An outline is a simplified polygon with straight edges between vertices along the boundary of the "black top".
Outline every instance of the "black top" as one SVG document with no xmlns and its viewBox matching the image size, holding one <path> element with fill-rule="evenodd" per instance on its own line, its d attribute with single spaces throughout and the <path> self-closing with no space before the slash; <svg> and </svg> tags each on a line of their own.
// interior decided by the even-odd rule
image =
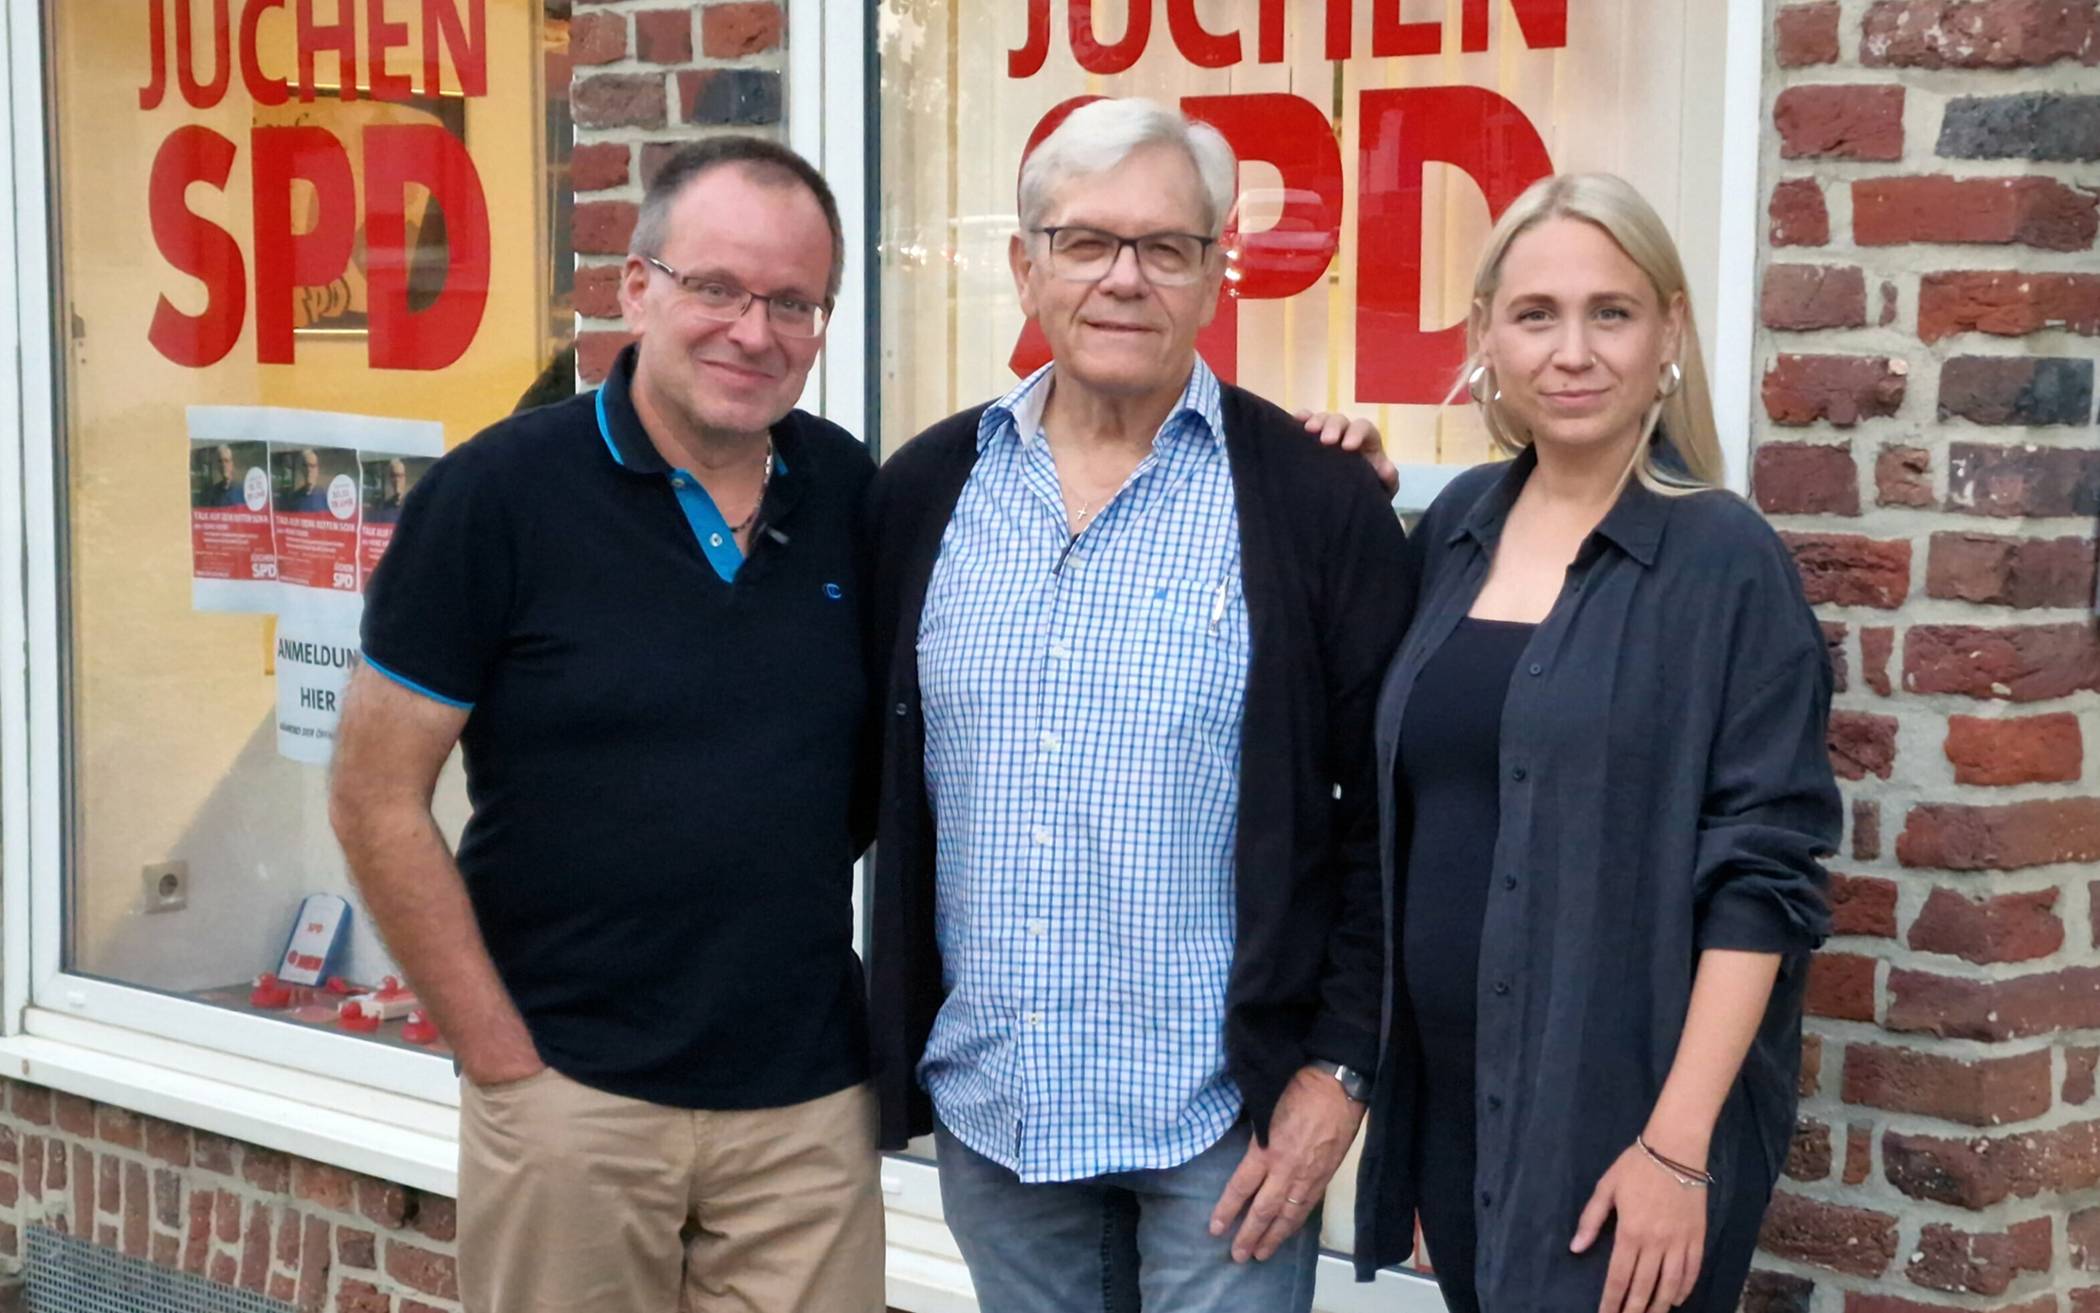
<svg viewBox="0 0 2100 1313">
<path fill-rule="evenodd" d="M 1405 865 L 1406 896 L 1400 962 L 1417 1026 L 1438 1032 L 1427 1048 L 1438 1055 L 1438 1068 L 1461 1066 L 1451 1044 L 1462 1043 L 1469 1059 L 1472 1047 L 1478 953 L 1499 810 L 1499 739 L 1510 676 L 1535 626 L 1467 617 L 1428 662 L 1405 711 L 1400 746 L 1401 805 L 1420 821 L 1411 830 Z"/>
<path fill-rule="evenodd" d="M 1415 818 L 1404 863 L 1400 968 L 1415 1030 L 1428 1060 L 1420 1064 L 1413 1169 L 1420 1186 L 1420 1218 L 1446 1304 L 1455 1313 L 1478 1308 L 1471 1291 L 1475 1250 L 1472 1202 L 1475 1191 L 1475 1031 L 1480 947 L 1498 822 L 1503 711 L 1513 670 L 1536 626 L 1466 617 L 1425 665 L 1403 715 L 1399 749 L 1400 807 Z"/>
<path fill-rule="evenodd" d="M 1825 645 L 1784 545 L 1750 506 L 1726 491 L 1666 497 L 1632 483 L 1575 557 L 1561 595 L 1521 656 L 1505 705 L 1498 821 L 1477 991 L 1480 1101 L 1505 1100 L 1501 1113 L 1479 1121 L 1479 1289 L 1485 1308 L 1594 1308 L 1603 1284 L 1608 1244 L 1571 1256 L 1567 1243 L 1595 1183 L 1643 1127 L 1677 1050 L 1699 951 L 1724 948 L 1784 953 L 1782 975 L 1714 1132 L 1713 1161 L 1731 1173 L 1708 1199 L 1710 1211 L 1762 1206 L 1788 1149 L 1796 1100 L 1801 1001 L 1809 952 L 1828 931 L 1821 856 L 1835 848 L 1840 805 L 1825 746 L 1831 679 Z M 1402 718 L 1422 669 L 1478 596 L 1509 509 L 1537 461 L 1531 454 L 1466 472 L 1438 497 L 1409 543 L 1422 603 L 1380 694 L 1377 746 L 1387 861 L 1405 848 L 1412 821 L 1392 785 Z M 1405 1150 L 1415 1130 L 1413 1069 L 1422 1059 L 1399 983 L 1389 978 L 1389 1019 L 1358 1196 L 1359 1275 L 1406 1256 L 1418 1193 Z M 1405 912 L 1389 904 L 1389 927 Z"/>
<path fill-rule="evenodd" d="M 776 1107 L 820 1096 L 863 1078 L 861 976 L 852 949 L 849 789 L 866 694 L 859 642 L 856 517 L 873 466 L 861 445 L 830 423 L 793 411 L 773 429 L 776 459 L 750 557 L 727 583 L 705 552 L 690 479 L 678 489 L 628 401 L 631 349 L 600 391 L 508 418 L 445 456 L 416 485 L 371 585 L 362 629 L 366 657 L 386 673 L 439 699 L 472 705 L 461 738 L 472 810 L 457 859 L 493 961 L 545 1061 L 571 1079 L 671 1107 Z"/>
<path fill-rule="evenodd" d="M 1380 677 L 1411 609 L 1400 524 L 1363 461 L 1313 441 L 1288 414 L 1242 390 L 1223 389 L 1225 440 L 1233 477 L 1251 645 L 1244 706 L 1236 860 L 1237 941 L 1226 993 L 1225 1058 L 1258 1134 L 1265 1135 L 1274 1105 L 1292 1074 L 1314 1055 L 1367 1070 L 1377 1056 L 1382 949 L 1370 719 Z M 885 463 L 871 496 L 871 667 L 881 699 L 880 838 L 869 918 L 873 1058 L 886 1148 L 930 1129 L 931 1107 L 913 1075 L 944 994 L 934 929 L 935 839 L 927 796 L 916 650 L 921 608 L 944 530 L 976 458 L 979 407 L 945 420 L 913 439 Z"/>
</svg>

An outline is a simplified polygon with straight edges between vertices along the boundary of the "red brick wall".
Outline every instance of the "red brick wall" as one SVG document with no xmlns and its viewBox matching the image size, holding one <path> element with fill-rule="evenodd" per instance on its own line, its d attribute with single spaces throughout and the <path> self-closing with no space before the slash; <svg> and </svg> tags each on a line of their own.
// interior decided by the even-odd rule
<svg viewBox="0 0 2100 1313">
<path fill-rule="evenodd" d="M 709 3 L 666 3 L 662 0 L 575 0 L 569 31 L 576 137 L 570 170 L 576 198 L 573 231 L 577 262 L 575 296 L 579 382 L 601 382 L 610 361 L 627 339 L 618 319 L 617 279 L 643 191 L 661 157 L 681 144 L 724 129 L 779 136 L 784 118 L 785 21 L 782 6 L 769 0 L 715 0 Z"/>
<path fill-rule="evenodd" d="M 0 1081 L 0 1268 L 14 1268 L 25 1250 L 24 1229 L 42 1225 L 166 1267 L 267 1295 L 308 1313 L 458 1313 L 453 1200 L 17 1081 Z"/>
<path fill-rule="evenodd" d="M 2100 1313 L 2100 1104 L 2094 1098 L 2100 1004 L 2100 768 L 2084 748 L 2100 727 L 2100 641 L 2092 619 L 2100 466 L 2093 388 L 2100 319 L 2100 0 L 1770 0 L 1760 350 L 1764 370 L 1752 494 L 1792 545 L 1840 671 L 1831 752 L 1850 802 L 1851 826 L 1835 868 L 1836 936 L 1814 965 L 1802 1118 L 1746 1307 L 1766 1313 L 1915 1313 L 1948 1307 Z"/>
</svg>

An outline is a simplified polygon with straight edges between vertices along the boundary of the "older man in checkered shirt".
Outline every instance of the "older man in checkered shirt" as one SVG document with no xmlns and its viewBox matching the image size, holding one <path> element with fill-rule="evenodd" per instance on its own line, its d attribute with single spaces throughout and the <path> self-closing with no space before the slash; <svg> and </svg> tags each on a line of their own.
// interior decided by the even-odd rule
<svg viewBox="0 0 2100 1313">
<path fill-rule="evenodd" d="M 1217 378 L 1194 349 L 1219 295 L 1236 163 L 1219 133 L 1147 101 L 1101 101 L 1073 112 L 1024 162 L 1012 262 L 1023 309 L 1042 326 L 1053 360 L 995 403 L 948 419 L 906 445 L 878 477 L 872 505 L 876 674 L 885 712 L 870 1007 L 886 1140 L 894 1145 L 936 1123 L 944 1207 L 987 1313 L 1144 1308 L 1288 1313 L 1310 1305 L 1321 1195 L 1356 1132 L 1377 1047 L 1383 953 L 1369 728 L 1377 681 L 1411 606 L 1400 528 L 1364 462 L 1308 441 L 1298 420 Z"/>
</svg>

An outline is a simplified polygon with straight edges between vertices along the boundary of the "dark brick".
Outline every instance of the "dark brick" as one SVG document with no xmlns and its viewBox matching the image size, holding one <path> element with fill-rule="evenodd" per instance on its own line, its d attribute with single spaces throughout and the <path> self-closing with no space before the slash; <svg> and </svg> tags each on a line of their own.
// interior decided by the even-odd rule
<svg viewBox="0 0 2100 1313">
<path fill-rule="evenodd" d="M 1958 417 L 1986 425 L 2084 425 L 2092 418 L 2094 368 L 2091 359 L 1976 356 L 1957 356 L 1943 362 L 1937 408 L 1940 420 Z"/>
<path fill-rule="evenodd" d="M 2100 1067 L 2100 1048 L 2073 1046 L 2065 1050 L 2066 1073 L 2061 1092 L 2062 1102 L 2072 1105 L 2083 1105 L 2094 1096 L 2096 1083 L 2096 1067 Z"/>
<path fill-rule="evenodd" d="M 678 75 L 682 123 L 750 126 L 778 124 L 782 116 L 782 83 L 780 73 L 768 70 L 728 68 L 720 69 L 681 70 Z"/>
<path fill-rule="evenodd" d="M 2091 516 L 2100 511 L 2100 451 L 2077 448 L 2055 448 L 2030 445 L 2010 446 L 1960 442 L 1950 445 L 1948 509 L 1970 514 L 1999 517 Z"/>
<path fill-rule="evenodd" d="M 586 66 L 608 64 L 625 58 L 628 46 L 626 15 L 601 12 L 573 15 L 569 25 L 569 54 L 572 64 Z"/>
<path fill-rule="evenodd" d="M 1870 1176 L 1872 1168 L 1872 1127 L 1870 1123 L 1857 1122 L 1848 1124 L 1844 1167 L 1840 1176 L 1845 1185 L 1860 1185 Z"/>
<path fill-rule="evenodd" d="M 1741 1305 L 1741 1313 L 1810 1313 L 1815 1283 L 1805 1278 L 1790 1274 L 1754 1269 L 1749 1275 Z"/>
<path fill-rule="evenodd" d="M 2100 160 L 2100 95 L 2079 95 L 2049 92 L 2030 92 L 2012 95 L 1959 97 L 1946 104 L 1936 152 L 1943 157 L 1979 159 L 2026 159 L 2056 162 Z"/>
</svg>

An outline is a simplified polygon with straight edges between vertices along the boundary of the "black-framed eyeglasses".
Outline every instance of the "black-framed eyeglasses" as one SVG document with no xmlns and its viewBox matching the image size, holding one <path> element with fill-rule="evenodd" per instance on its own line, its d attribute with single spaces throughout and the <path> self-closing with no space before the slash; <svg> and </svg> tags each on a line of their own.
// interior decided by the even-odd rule
<svg viewBox="0 0 2100 1313">
<path fill-rule="evenodd" d="M 758 294 L 720 279 L 682 273 L 655 256 L 643 256 L 645 262 L 668 276 L 688 295 L 697 313 L 711 320 L 731 322 L 741 319 L 755 300 L 764 303 L 768 320 L 774 330 L 783 336 L 808 339 L 820 336 L 827 322 L 829 312 L 823 305 L 792 296 Z"/>
<path fill-rule="evenodd" d="M 1140 271 L 1149 282 L 1159 286 L 1185 286 L 1203 279 L 1206 255 L 1217 239 L 1184 232 L 1164 231 L 1129 237 L 1093 227 L 1055 224 L 1030 230 L 1047 238 L 1050 271 L 1060 279 L 1093 283 L 1109 275 L 1125 246 L 1133 248 Z"/>
</svg>

